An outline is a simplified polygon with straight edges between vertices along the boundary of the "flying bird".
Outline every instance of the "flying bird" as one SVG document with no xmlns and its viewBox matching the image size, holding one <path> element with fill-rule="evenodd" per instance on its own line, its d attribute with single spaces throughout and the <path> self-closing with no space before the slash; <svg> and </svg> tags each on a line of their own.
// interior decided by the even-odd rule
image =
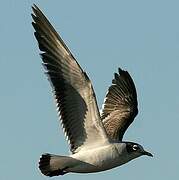
<svg viewBox="0 0 179 180">
<path fill-rule="evenodd" d="M 39 162 L 39 169 L 44 175 L 52 177 L 72 172 L 79 173 L 88 173 L 104 171 L 121 165 L 143 155 L 153 156 L 152 154 L 144 150 L 142 146 L 137 143 L 132 142 L 122 141 L 124 133 L 133 121 L 138 112 L 137 101 L 137 95 L 135 86 L 133 80 L 128 72 L 118 68 L 118 73 L 114 73 L 114 78 L 111 85 L 108 90 L 105 98 L 101 115 L 100 113 L 97 104 L 95 93 L 91 82 L 87 74 L 83 70 L 62 39 L 39 8 L 35 5 L 32 6 L 33 11 L 32 16 L 33 20 L 32 24 L 35 30 L 34 34 L 38 42 L 39 48 L 42 51 L 41 56 L 45 70 L 52 87 L 55 98 L 60 121 L 65 135 L 69 143 L 71 154 L 67 156 L 63 155 L 56 155 L 47 153 L 42 155 Z"/>
</svg>

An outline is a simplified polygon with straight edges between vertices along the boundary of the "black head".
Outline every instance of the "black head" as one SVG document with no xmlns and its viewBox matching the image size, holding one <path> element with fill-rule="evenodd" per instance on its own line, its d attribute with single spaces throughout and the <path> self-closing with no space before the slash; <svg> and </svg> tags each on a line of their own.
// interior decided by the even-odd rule
<svg viewBox="0 0 179 180">
<path fill-rule="evenodd" d="M 130 142 L 126 142 L 126 149 L 129 154 L 133 154 L 137 156 L 145 155 L 153 157 L 154 156 L 150 153 L 144 150 L 144 148 L 140 145 L 136 143 Z"/>
</svg>

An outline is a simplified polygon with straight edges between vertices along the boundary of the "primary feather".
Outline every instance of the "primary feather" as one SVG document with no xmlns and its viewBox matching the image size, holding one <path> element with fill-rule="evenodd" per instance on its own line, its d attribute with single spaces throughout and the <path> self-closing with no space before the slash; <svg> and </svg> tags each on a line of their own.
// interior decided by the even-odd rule
<svg viewBox="0 0 179 180">
<path fill-rule="evenodd" d="M 44 52 L 41 55 L 43 62 L 48 78 L 51 83 L 55 97 L 57 105 L 57 109 L 61 117 L 60 116 L 61 123 L 68 140 L 69 140 L 72 153 L 78 152 L 82 145 L 87 145 L 91 146 L 93 143 L 98 141 L 102 142 L 108 140 L 107 135 L 101 121 L 100 116 L 98 109 L 95 94 L 91 82 L 85 72 L 81 68 L 65 44 L 50 23 L 37 6 L 34 5 L 33 9 L 34 15 L 32 15 L 34 21 L 32 24 L 35 30 L 35 36 L 38 42 L 40 50 Z"/>
<path fill-rule="evenodd" d="M 121 141 L 126 130 L 133 121 L 138 112 L 137 103 L 137 95 L 135 86 L 133 81 L 131 77 L 128 72 L 123 70 L 119 68 L 119 72 L 114 74 L 114 79 L 112 80 L 112 84 L 109 88 L 106 97 L 104 101 L 103 107 L 101 115 L 102 120 L 109 137 L 114 140 Z"/>
</svg>

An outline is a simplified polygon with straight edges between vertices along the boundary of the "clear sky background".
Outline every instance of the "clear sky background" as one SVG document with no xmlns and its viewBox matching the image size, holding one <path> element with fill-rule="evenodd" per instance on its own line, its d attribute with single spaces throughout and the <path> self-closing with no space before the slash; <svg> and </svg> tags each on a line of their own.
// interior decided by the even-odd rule
<svg viewBox="0 0 179 180">
<path fill-rule="evenodd" d="M 88 1 L 80 0 L 60 0 L 46 1 L 29 0 L 24 1 L 8 0 L 0 2 L 0 105 L 0 180 L 39 180 L 48 179 L 38 171 L 38 161 L 41 154 L 47 152 L 57 154 L 68 154 L 68 147 L 58 121 L 50 85 L 44 73 L 41 63 L 38 46 L 33 34 L 34 30 L 31 25 L 31 6 L 34 2 L 40 7 L 62 37 L 92 81 L 96 92 L 99 106 L 101 107 L 107 89 L 118 67 L 128 70 L 135 82 L 138 94 L 139 108 L 139 113 L 136 119 L 125 135 L 124 139 L 142 144 L 146 149 L 154 154 L 154 158 L 140 157 L 120 167 L 105 172 L 92 174 L 68 174 L 62 177 L 55 177 L 54 180 L 62 178 L 68 180 L 72 179 L 77 180 L 118 179 L 142 179 L 146 180 L 157 179 L 167 180 L 172 179 L 179 179 L 178 169 L 179 165 L 179 134 L 178 130 L 179 124 L 179 22 L 179 1 L 170 0 L 128 0 L 124 1 L 120 0 L 92 0 Z"/>
</svg>

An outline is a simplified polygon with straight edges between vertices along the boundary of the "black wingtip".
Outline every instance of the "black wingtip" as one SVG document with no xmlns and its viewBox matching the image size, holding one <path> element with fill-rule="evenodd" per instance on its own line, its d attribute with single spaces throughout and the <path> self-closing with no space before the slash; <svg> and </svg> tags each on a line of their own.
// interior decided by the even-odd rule
<svg viewBox="0 0 179 180">
<path fill-rule="evenodd" d="M 119 75 L 120 75 L 125 72 L 127 72 L 119 67 L 118 70 Z"/>
<path fill-rule="evenodd" d="M 119 74 L 123 71 L 119 66 L 118 69 Z"/>
<path fill-rule="evenodd" d="M 36 9 L 37 6 L 34 4 L 31 6 L 33 12 L 35 13 Z"/>
<path fill-rule="evenodd" d="M 114 73 L 115 80 L 116 79 L 120 76 L 116 73 Z"/>
<path fill-rule="evenodd" d="M 39 9 L 35 3 L 34 2 L 32 6 L 31 6 L 33 10 L 33 11 Z"/>
<path fill-rule="evenodd" d="M 32 13 L 31 12 L 31 16 L 34 22 L 32 22 L 33 27 L 36 26 L 34 25 L 37 17 Z"/>
<path fill-rule="evenodd" d="M 36 16 L 40 13 L 41 14 L 43 14 L 39 7 L 35 4 L 34 3 L 31 7 L 33 11 Z"/>
<path fill-rule="evenodd" d="M 32 18 L 35 22 L 37 17 L 38 11 L 40 11 L 38 7 L 34 4 L 31 6 L 33 13 L 31 13 Z"/>
</svg>

